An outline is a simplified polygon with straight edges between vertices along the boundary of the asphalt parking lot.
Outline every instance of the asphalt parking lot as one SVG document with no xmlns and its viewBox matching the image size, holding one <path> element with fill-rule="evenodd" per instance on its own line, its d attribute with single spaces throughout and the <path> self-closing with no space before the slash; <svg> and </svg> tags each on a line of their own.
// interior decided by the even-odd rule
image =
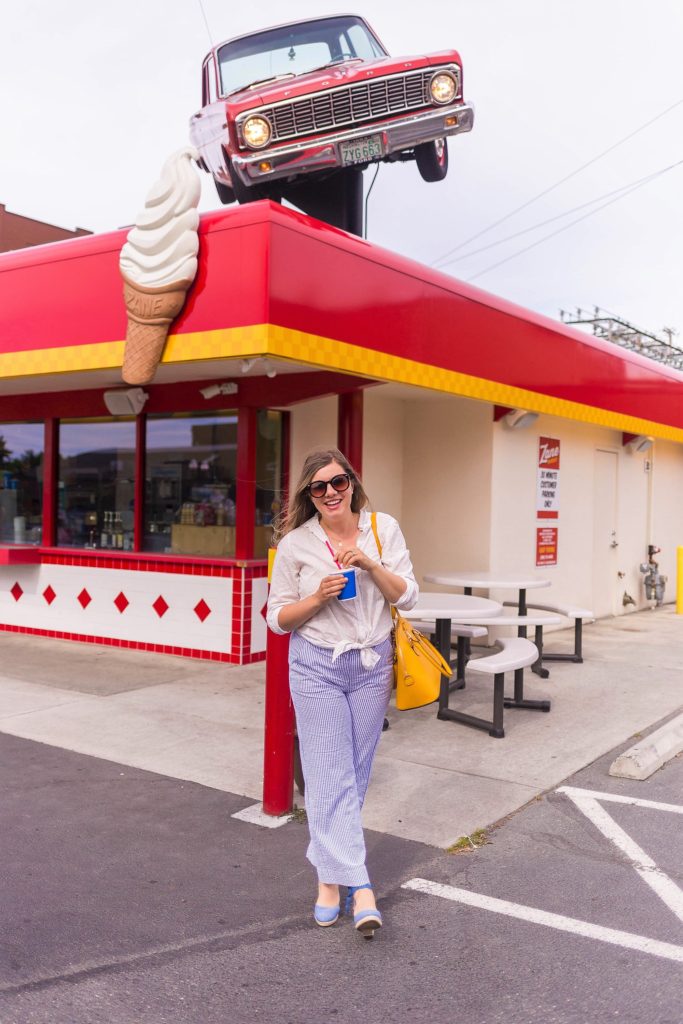
<svg viewBox="0 0 683 1024">
<path fill-rule="evenodd" d="M 2 832 L 0 842 L 5 888 L 4 924 L 0 948 L 0 1019 L 3 1024 L 220 1024 L 261 1019 L 284 1021 L 391 1019 L 449 1024 L 460 1017 L 479 1024 L 578 1024 L 592 1019 L 678 1024 L 683 925 L 674 908 L 645 882 L 626 853 L 596 826 L 562 788 L 551 791 L 489 832 L 486 846 L 457 855 L 381 833 L 368 833 L 369 860 L 387 922 L 371 943 L 359 938 L 345 919 L 332 929 L 316 929 L 311 920 L 313 876 L 305 861 L 306 827 L 295 819 L 278 830 L 263 829 L 230 817 L 249 803 L 242 797 L 0 734 Z M 679 756 L 644 784 L 608 778 L 609 755 L 565 782 L 604 809 L 668 880 L 667 898 L 680 893 L 681 832 L 678 812 L 587 797 L 585 793 L 604 793 L 678 807 L 683 786 L 683 759 Z M 474 904 L 404 887 L 416 878 L 469 894 Z M 651 950 L 623 945 L 624 934 L 651 941 Z M 542 920 L 509 913 L 509 905 L 554 917 Z M 593 927 L 576 932 L 557 926 L 557 917 Z"/>
</svg>

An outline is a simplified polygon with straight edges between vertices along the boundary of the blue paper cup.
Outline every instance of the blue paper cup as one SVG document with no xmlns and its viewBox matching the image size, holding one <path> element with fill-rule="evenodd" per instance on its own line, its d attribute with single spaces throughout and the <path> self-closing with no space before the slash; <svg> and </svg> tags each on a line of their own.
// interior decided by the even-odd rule
<svg viewBox="0 0 683 1024">
<path fill-rule="evenodd" d="M 338 600 L 348 600 L 356 597 L 356 569 L 350 569 L 339 573 L 347 579 L 344 587 L 338 596 Z"/>
</svg>

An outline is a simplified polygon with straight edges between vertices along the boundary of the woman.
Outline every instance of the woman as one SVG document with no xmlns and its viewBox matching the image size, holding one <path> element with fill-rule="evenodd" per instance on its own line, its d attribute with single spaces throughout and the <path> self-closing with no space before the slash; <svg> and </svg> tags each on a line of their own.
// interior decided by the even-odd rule
<svg viewBox="0 0 683 1024">
<path fill-rule="evenodd" d="M 365 847 L 360 814 L 394 678 L 390 604 L 409 610 L 419 594 L 408 551 L 398 524 L 390 515 L 378 514 L 376 524 L 382 548 L 381 561 L 365 491 L 356 473 L 340 450 L 313 451 L 306 459 L 299 480 L 280 527 L 267 613 L 268 626 L 279 634 L 290 632 L 290 687 L 296 715 L 310 835 L 307 857 L 318 871 L 319 893 L 314 909 L 315 922 L 324 927 L 334 924 L 340 913 L 339 885 L 348 886 L 347 910 L 353 909 L 355 927 L 369 938 L 382 923 L 365 864 Z M 346 597 L 350 589 L 343 571 L 355 578 L 355 596 Z"/>
</svg>

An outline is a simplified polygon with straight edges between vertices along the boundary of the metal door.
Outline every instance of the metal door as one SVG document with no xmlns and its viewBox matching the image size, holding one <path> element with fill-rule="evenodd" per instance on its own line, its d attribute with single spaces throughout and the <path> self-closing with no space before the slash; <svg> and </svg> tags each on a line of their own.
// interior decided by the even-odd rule
<svg viewBox="0 0 683 1024">
<path fill-rule="evenodd" d="M 616 614 L 616 605 L 618 576 L 617 551 L 619 542 L 617 528 L 617 501 L 618 457 L 617 452 L 597 449 L 595 455 L 593 534 L 593 609 L 596 616 L 601 617 Z"/>
</svg>

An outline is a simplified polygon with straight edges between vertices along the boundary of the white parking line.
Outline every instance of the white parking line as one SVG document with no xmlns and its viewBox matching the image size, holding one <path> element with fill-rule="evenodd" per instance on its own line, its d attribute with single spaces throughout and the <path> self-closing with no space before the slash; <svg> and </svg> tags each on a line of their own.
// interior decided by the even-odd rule
<svg viewBox="0 0 683 1024">
<path fill-rule="evenodd" d="M 463 904 L 574 934 L 678 962 L 683 964 L 683 947 L 638 935 L 601 926 L 527 906 L 517 904 L 420 878 L 413 878 L 401 887 Z"/>
<path fill-rule="evenodd" d="M 589 790 L 566 786 L 561 786 L 555 792 L 569 795 L 573 800 L 574 795 L 590 797 L 595 800 L 627 804 L 651 809 L 683 814 L 683 805 L 677 805 L 647 800 L 640 798 Z"/>
<path fill-rule="evenodd" d="M 601 804 L 602 800 L 630 804 L 653 810 L 668 811 L 683 813 L 683 807 L 622 797 L 615 798 L 610 794 L 570 787 L 561 787 L 556 791 L 569 797 L 576 806 L 595 826 L 599 831 L 623 853 L 641 878 L 679 919 L 683 922 L 683 891 L 628 834 L 621 826 L 616 823 Z"/>
</svg>

